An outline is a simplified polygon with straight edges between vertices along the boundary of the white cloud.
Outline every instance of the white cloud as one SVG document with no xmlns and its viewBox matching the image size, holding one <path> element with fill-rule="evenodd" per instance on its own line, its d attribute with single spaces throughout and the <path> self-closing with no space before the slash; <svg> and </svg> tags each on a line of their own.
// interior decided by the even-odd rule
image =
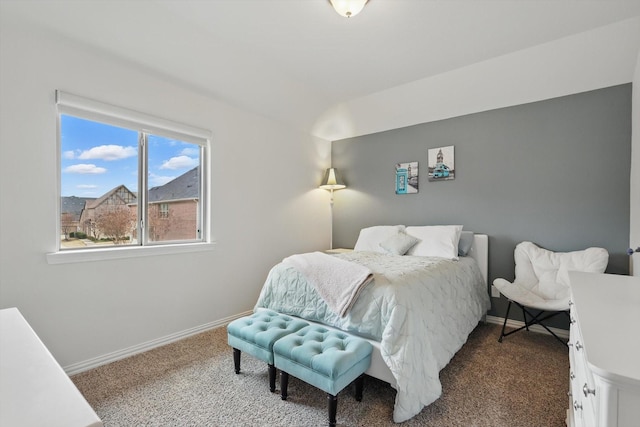
<svg viewBox="0 0 640 427">
<path fill-rule="evenodd" d="M 199 148 L 193 147 L 188 147 L 181 150 L 180 154 L 184 156 L 188 156 L 192 157 L 199 156 L 200 150 Z"/>
<path fill-rule="evenodd" d="M 67 167 L 63 171 L 67 173 L 88 174 L 101 174 L 107 172 L 107 168 L 98 167 L 93 164 L 78 164 Z"/>
<path fill-rule="evenodd" d="M 175 176 L 164 176 L 156 175 L 152 173 L 150 173 L 148 179 L 150 187 L 154 187 L 161 186 L 167 183 L 176 178 Z"/>
<path fill-rule="evenodd" d="M 126 147 L 118 145 L 102 145 L 100 146 L 92 147 L 91 149 L 83 151 L 78 158 L 81 159 L 101 159 L 107 161 L 119 160 L 138 155 L 137 154 L 137 148 L 132 146 Z"/>
<path fill-rule="evenodd" d="M 73 150 L 69 150 L 62 153 L 62 157 L 65 159 L 74 159 L 75 157 L 74 151 Z"/>
<path fill-rule="evenodd" d="M 190 157 L 182 155 L 183 156 L 174 157 L 164 162 L 160 168 L 161 169 L 168 169 L 172 170 L 186 168 L 190 168 L 194 167 L 198 165 L 198 161 Z"/>
<path fill-rule="evenodd" d="M 97 185 L 81 184 L 79 185 L 77 185 L 76 188 L 83 189 L 94 189 L 98 187 Z"/>
</svg>

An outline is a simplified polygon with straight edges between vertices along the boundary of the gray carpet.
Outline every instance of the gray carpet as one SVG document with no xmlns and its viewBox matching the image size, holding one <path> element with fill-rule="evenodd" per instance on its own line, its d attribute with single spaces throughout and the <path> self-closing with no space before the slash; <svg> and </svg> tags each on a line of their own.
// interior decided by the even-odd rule
<svg viewBox="0 0 640 427">
<path fill-rule="evenodd" d="M 289 400 L 281 401 L 279 394 L 279 383 L 275 394 L 269 392 L 266 364 L 247 355 L 242 357 L 242 374 L 234 374 L 232 352 L 226 341 L 226 328 L 218 328 L 159 348 L 76 375 L 72 379 L 107 427 L 116 426 L 327 426 L 326 394 L 292 377 L 289 384 Z M 563 426 L 568 404 L 568 353 L 566 348 L 550 336 L 523 331 L 506 338 L 502 344 L 498 343 L 499 329 L 497 325 L 481 324 L 471 334 L 468 341 L 441 374 L 444 395 L 402 426 L 475 426 L 508 427 L 517 426 L 540 427 Z M 354 401 L 352 385 L 339 393 L 337 421 L 339 426 L 393 426 L 392 415 L 395 392 L 388 384 L 366 376 L 363 402 Z"/>
</svg>

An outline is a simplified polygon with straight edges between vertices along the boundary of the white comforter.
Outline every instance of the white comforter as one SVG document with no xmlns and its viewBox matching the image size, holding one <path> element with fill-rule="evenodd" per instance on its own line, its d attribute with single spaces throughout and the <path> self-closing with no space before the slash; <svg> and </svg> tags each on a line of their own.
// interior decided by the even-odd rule
<svg viewBox="0 0 640 427">
<path fill-rule="evenodd" d="M 342 318 L 330 310 L 311 285 L 293 268 L 279 264 L 271 269 L 255 307 L 262 307 L 334 326 L 353 333 L 380 341 L 382 357 L 396 379 L 397 392 L 393 418 L 395 422 L 401 422 L 411 418 L 441 395 L 439 372 L 460 348 L 490 306 L 487 288 L 477 265 L 473 259 L 465 258 L 455 261 L 438 258 L 403 256 L 390 256 L 372 252 L 353 252 L 334 256 L 366 266 L 373 271 L 374 280 L 364 288 L 346 317 Z"/>
</svg>

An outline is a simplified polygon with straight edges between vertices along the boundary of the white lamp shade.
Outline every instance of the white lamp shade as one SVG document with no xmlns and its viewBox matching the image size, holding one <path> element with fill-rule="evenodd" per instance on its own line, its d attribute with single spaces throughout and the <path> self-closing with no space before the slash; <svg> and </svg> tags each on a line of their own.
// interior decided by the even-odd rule
<svg viewBox="0 0 640 427">
<path fill-rule="evenodd" d="M 357 15 L 364 7 L 368 0 L 329 0 L 336 12 L 342 16 L 348 18 Z"/>
<path fill-rule="evenodd" d="M 326 190 L 336 190 L 346 188 L 346 186 L 342 180 L 338 172 L 335 168 L 326 169 L 324 176 L 321 183 L 319 187 Z"/>
</svg>

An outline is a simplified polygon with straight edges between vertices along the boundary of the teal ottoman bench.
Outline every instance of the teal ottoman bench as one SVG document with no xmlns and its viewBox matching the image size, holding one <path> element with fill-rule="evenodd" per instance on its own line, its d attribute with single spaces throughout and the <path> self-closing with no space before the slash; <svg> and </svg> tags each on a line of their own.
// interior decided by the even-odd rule
<svg viewBox="0 0 640 427">
<path fill-rule="evenodd" d="M 274 366 L 273 345 L 277 340 L 310 325 L 305 321 L 270 310 L 260 310 L 250 316 L 243 317 L 232 322 L 227 326 L 228 338 L 228 343 L 233 349 L 235 373 L 240 374 L 240 366 L 241 352 L 247 353 L 267 363 L 268 367 L 270 388 L 271 392 L 275 391 L 276 368 Z"/>
<path fill-rule="evenodd" d="M 278 340 L 273 346 L 274 360 L 275 367 L 281 370 L 281 399 L 286 401 L 289 375 L 293 376 L 328 393 L 328 403 L 329 425 L 333 427 L 336 423 L 337 401 L 337 394 L 355 380 L 356 390 L 356 400 L 360 401 L 362 397 L 363 381 L 363 374 L 370 366 L 372 350 L 373 346 L 367 341 L 336 330 L 330 330 L 318 325 L 311 325 L 303 328 Z"/>
</svg>

